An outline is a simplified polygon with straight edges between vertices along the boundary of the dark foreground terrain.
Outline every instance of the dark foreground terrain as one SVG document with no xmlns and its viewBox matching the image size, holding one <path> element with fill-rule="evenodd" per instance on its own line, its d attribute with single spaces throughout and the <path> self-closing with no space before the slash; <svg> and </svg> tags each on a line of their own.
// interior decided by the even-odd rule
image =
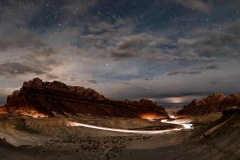
<svg viewBox="0 0 240 160">
<path fill-rule="evenodd" d="M 169 115 L 163 107 L 149 100 L 144 99 L 137 101 L 129 101 L 131 100 L 120 101 L 107 98 L 92 89 L 75 86 L 68 86 L 61 82 L 56 81 L 50 82 L 42 82 L 40 78 L 36 78 L 31 81 L 24 82 L 21 89 L 8 96 L 7 103 L 2 107 L 0 107 L 0 160 L 16 159 L 21 160 L 43 160 L 41 159 L 58 160 L 95 160 L 107 159 L 118 160 L 156 160 L 160 159 L 167 160 L 192 160 L 213 159 L 218 160 L 222 159 L 233 160 L 240 160 L 240 142 L 239 138 L 240 134 L 240 94 L 234 94 L 227 96 L 220 94 L 213 94 L 200 100 L 195 100 L 173 115 Z"/>
<path fill-rule="evenodd" d="M 222 118 L 210 123 L 195 123 L 195 129 L 187 130 L 179 130 L 156 134 L 145 134 L 123 133 L 93 129 L 77 126 L 68 126 L 69 119 L 61 118 L 33 118 L 25 119 L 25 124 L 20 120 L 7 115 L 1 116 L 0 135 L 1 139 L 0 144 L 0 151 L 1 159 L 5 160 L 14 159 L 24 160 L 31 159 L 70 159 L 77 160 L 82 159 L 86 160 L 99 159 L 113 159 L 120 160 L 124 159 L 139 160 L 160 159 L 169 160 L 180 159 L 184 160 L 221 159 L 229 159 L 236 160 L 240 159 L 240 142 L 239 138 L 240 132 L 240 115 L 239 110 L 224 111 Z M 131 124 L 130 128 L 145 127 L 149 125 L 159 125 L 159 122 L 148 122 L 145 120 L 135 120 L 139 123 L 135 123 L 134 120 L 129 120 L 128 124 Z M 119 122 L 114 126 L 119 127 L 126 128 L 124 119 L 115 120 L 117 118 L 105 119 L 110 122 Z M 101 122 L 100 119 L 95 121 Z"/>
</svg>

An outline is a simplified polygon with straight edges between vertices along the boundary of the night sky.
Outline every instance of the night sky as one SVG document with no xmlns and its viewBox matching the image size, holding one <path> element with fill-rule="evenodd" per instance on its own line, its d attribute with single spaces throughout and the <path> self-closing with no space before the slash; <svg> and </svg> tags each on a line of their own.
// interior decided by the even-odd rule
<svg viewBox="0 0 240 160">
<path fill-rule="evenodd" d="M 119 100 L 126 99 L 137 100 L 141 98 L 147 98 L 162 103 L 183 103 L 188 102 L 194 98 L 199 98 L 215 92 L 224 94 L 239 93 L 240 89 L 240 0 L 131 0 L 10 0 L 0 0 L 0 104 L 4 104 L 8 94 L 21 87 L 23 82 L 38 77 L 46 81 L 58 80 L 70 85 L 82 86 L 92 88 L 104 95 Z"/>
</svg>

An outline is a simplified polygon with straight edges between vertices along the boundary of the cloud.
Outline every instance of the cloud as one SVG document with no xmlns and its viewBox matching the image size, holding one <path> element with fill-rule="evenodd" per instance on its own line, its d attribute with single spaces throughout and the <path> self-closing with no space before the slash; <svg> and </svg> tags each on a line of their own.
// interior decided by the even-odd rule
<svg viewBox="0 0 240 160">
<path fill-rule="evenodd" d="M 88 83 L 97 84 L 97 81 L 95 80 L 89 80 L 87 81 Z"/>
<path fill-rule="evenodd" d="M 3 75 L 9 77 L 9 76 L 11 77 L 15 75 L 24 75 L 33 73 L 36 74 L 41 74 L 45 73 L 41 70 L 37 68 L 30 66 L 19 63 L 14 62 L 10 63 L 12 62 L 8 62 L 6 63 L 0 64 L 0 69 L 1 67 L 0 74 L 1 75 Z"/>
<path fill-rule="evenodd" d="M 37 56 L 44 57 L 49 57 L 59 54 L 59 53 L 55 51 L 56 50 L 50 47 L 45 47 L 47 48 L 43 48 L 40 50 L 36 50 L 33 54 Z"/>
<path fill-rule="evenodd" d="M 215 85 L 219 83 L 219 81 L 211 81 L 210 84 Z"/>
<path fill-rule="evenodd" d="M 240 43 L 239 37 L 240 39 L 240 33 L 236 28 L 240 27 L 240 22 L 239 20 L 235 22 L 225 26 L 225 29 L 222 31 L 217 31 L 219 30 L 213 31 L 197 31 L 195 35 L 200 35 L 201 39 L 200 39 L 193 43 L 193 47 L 194 46 L 200 45 L 204 47 L 203 49 L 206 51 L 216 51 L 216 53 L 221 53 L 219 49 L 218 51 L 216 48 L 218 46 L 223 48 L 226 47 L 225 49 L 231 48 L 236 46 L 236 45 Z"/>
<path fill-rule="evenodd" d="M 96 0 L 72 0 L 70 1 L 64 5 L 61 6 L 61 12 L 65 13 L 61 15 L 64 21 L 67 22 L 73 22 L 78 24 L 82 22 L 79 22 L 78 20 L 80 17 L 80 15 L 82 19 L 83 15 L 86 19 L 92 17 L 89 17 L 87 13 L 91 7 L 92 7 L 97 4 L 98 1 Z"/>
<path fill-rule="evenodd" d="M 75 81 L 77 80 L 73 77 L 70 77 L 69 80 L 70 81 L 74 82 Z"/>
<path fill-rule="evenodd" d="M 213 91 L 234 91 L 239 89 L 233 85 L 239 80 L 239 73 L 238 69 L 240 57 L 239 52 L 240 37 L 239 32 L 240 24 L 232 14 L 237 15 L 233 9 L 230 14 L 228 4 L 222 8 L 224 14 L 229 15 L 229 17 L 222 16 L 217 9 L 223 6 L 214 1 L 196 0 L 156 1 L 152 2 L 138 1 L 134 2 L 122 1 L 116 2 L 112 1 L 82 0 L 63 1 L 58 3 L 45 0 L 35 2 L 31 9 L 31 3 L 22 1 L 20 5 L 18 0 L 10 0 L 0 3 L 0 36 L 4 38 L 0 39 L 0 76 L 0 85 L 5 86 L 21 86 L 22 82 L 38 75 L 49 80 L 57 79 L 71 85 L 77 85 L 81 84 L 92 87 L 110 97 L 135 99 L 142 98 L 151 98 L 160 99 L 166 97 L 197 95 L 207 94 Z M 211 83 L 221 78 L 218 84 Z M 209 20 L 206 25 L 205 18 Z M 233 5 L 240 2 L 234 1 Z M 194 8 L 194 12 L 188 8 Z M 229 22 L 230 17 L 233 23 Z M 50 6 L 46 7 L 47 2 Z M 201 12 L 210 14 L 201 14 Z M 234 76 L 236 78 L 228 78 Z"/>
<path fill-rule="evenodd" d="M 145 87 L 141 87 L 141 90 L 144 91 L 149 91 L 149 88 Z"/>
<path fill-rule="evenodd" d="M 37 3 L 34 1 L 23 1 L 13 0 L 10 0 L 6 1 L 1 1 L 0 4 L 0 20 L 1 18 L 0 25 L 0 35 L 6 38 L 10 35 L 8 34 L 16 30 L 20 33 L 25 29 L 31 26 L 28 25 L 30 24 L 32 20 L 37 19 L 35 18 L 37 17 L 33 18 L 36 13 L 39 12 L 47 1 L 48 0 L 42 0 L 37 2 Z"/>
<path fill-rule="evenodd" d="M 51 56 L 50 55 L 51 51 L 45 54 L 40 54 L 40 55 L 36 52 L 32 52 L 28 50 L 29 53 L 24 53 L 26 52 L 21 53 L 18 49 L 17 53 L 12 52 L 12 58 L 6 58 L 9 57 L 8 52 L 1 53 L 2 58 L 3 58 L 0 62 L 0 66 L 1 70 L 0 71 L 0 75 L 7 77 L 12 77 L 35 74 L 36 75 L 47 75 L 45 76 L 51 79 L 59 77 L 51 72 L 57 68 L 55 67 L 58 67 L 65 65 L 66 68 L 66 64 L 67 58 L 63 59 L 56 56 L 55 57 Z"/>
<path fill-rule="evenodd" d="M 170 72 L 166 75 L 171 76 L 172 76 L 180 74 L 186 74 L 191 75 L 196 74 L 200 74 L 203 72 L 197 71 L 187 71 L 189 72 L 183 71 L 173 71 L 171 72 Z"/>
<path fill-rule="evenodd" d="M 62 55 L 63 52 L 57 47 L 53 46 L 36 33 L 27 29 L 23 29 L 20 31 L 13 31 L 9 33 L 7 37 L 0 41 L 0 53 L 1 57 L 0 64 L 1 68 L 0 75 L 7 77 L 14 77 L 24 75 L 33 75 L 31 74 L 40 75 L 44 75 L 50 79 L 57 78 L 58 76 L 56 74 L 50 73 L 55 70 L 55 68 L 60 66 L 64 64 L 66 65 L 67 59 L 66 57 L 61 57 L 58 55 Z"/>
<path fill-rule="evenodd" d="M 109 52 L 111 57 L 115 59 L 128 58 L 140 56 L 145 53 L 143 52 L 150 47 L 150 43 L 153 42 L 153 37 L 147 34 L 136 34 L 138 35 L 133 35 L 125 37 L 122 37 L 117 43 L 115 47 L 113 47 L 109 48 Z"/>
<path fill-rule="evenodd" d="M 192 99 L 197 96 L 207 96 L 207 95 L 215 92 L 220 93 L 228 94 L 238 92 L 238 88 L 233 86 L 237 86 L 232 82 L 236 82 L 230 75 L 239 75 L 238 70 L 234 69 L 235 65 L 231 66 L 227 66 L 220 70 L 212 71 L 213 70 L 203 72 L 199 71 L 190 71 L 192 70 L 182 71 L 178 71 L 184 73 L 176 73 L 178 78 L 174 78 L 173 76 L 166 76 L 163 78 L 159 75 L 149 82 L 144 80 L 134 79 L 128 80 L 132 84 L 119 86 L 115 84 L 110 85 L 110 88 L 114 86 L 115 90 L 112 97 L 118 97 L 122 99 L 128 98 L 132 99 L 147 98 L 152 98 L 160 100 L 161 98 L 174 97 L 192 96 Z M 150 90 L 147 93 L 142 90 L 142 85 Z M 222 80 L 214 85 L 210 82 L 216 81 L 218 78 Z M 107 90 L 103 93 L 107 94 Z M 197 86 L 194 89 L 193 86 Z"/>
<path fill-rule="evenodd" d="M 207 13 L 210 11 L 211 11 L 212 7 L 211 4 L 203 2 L 204 1 L 196 0 L 177 0 L 177 3 L 182 5 L 188 8 L 199 10 L 199 11 Z"/>
<path fill-rule="evenodd" d="M 148 81 L 154 80 L 151 78 L 146 78 L 143 80 Z"/>
<path fill-rule="evenodd" d="M 127 85 L 132 84 L 130 83 L 124 82 L 126 83 L 122 83 L 122 84 Z"/>
<path fill-rule="evenodd" d="M 114 45 L 110 45 L 107 49 L 107 54 L 108 52 L 109 57 L 115 60 L 130 59 L 138 58 L 142 59 L 146 61 L 159 62 L 172 62 L 176 61 L 183 62 L 191 62 L 195 61 L 204 62 L 208 62 L 215 61 L 220 58 L 217 54 L 221 54 L 227 55 L 225 54 L 235 49 L 225 46 L 221 45 L 217 42 L 219 38 L 217 34 L 211 31 L 206 31 L 200 34 L 194 31 L 187 34 L 195 37 L 194 35 L 198 34 L 198 38 L 191 38 L 193 39 L 185 38 L 181 38 L 177 39 L 177 43 L 174 39 L 166 37 L 160 37 L 157 35 L 152 35 L 151 33 L 147 33 L 133 34 L 129 36 L 125 37 L 121 37 L 116 41 Z M 234 54 L 233 52 L 229 54 Z"/>
<path fill-rule="evenodd" d="M 51 68 L 63 65 L 63 63 L 64 65 L 66 61 L 67 63 L 67 59 L 62 59 L 55 56 L 47 57 L 42 57 L 42 55 L 35 55 L 35 54 L 33 51 L 32 53 L 25 55 L 21 57 L 20 56 L 20 60 L 24 63 L 31 65 L 46 71 L 51 71 Z"/>
<path fill-rule="evenodd" d="M 223 30 L 218 30 L 218 28 L 215 30 L 197 29 L 188 33 L 188 37 L 190 36 L 194 38 L 179 38 L 177 44 L 179 45 L 179 49 L 178 52 L 181 53 L 191 53 L 200 59 L 204 59 L 212 61 L 221 61 L 223 58 L 226 61 L 232 60 L 236 60 L 240 58 L 239 52 L 240 36 L 240 32 L 238 29 L 240 26 L 240 20 L 236 20 L 235 22 L 228 24 L 225 25 Z"/>
<path fill-rule="evenodd" d="M 193 69 L 197 70 L 215 70 L 222 69 L 218 66 L 213 64 L 213 65 L 204 66 L 195 68 Z"/>
<path fill-rule="evenodd" d="M 7 45 L 2 41 L 0 41 L 0 52 L 5 51 L 7 49 Z"/>
<path fill-rule="evenodd" d="M 29 30 L 25 29 L 24 29 L 20 31 L 14 31 L 10 33 L 9 33 L 7 37 L 0 41 L 0 46 L 2 51 L 13 48 L 25 48 L 38 49 L 46 46 L 46 45 L 40 38 L 36 38 L 39 36 L 37 34 Z"/>
<path fill-rule="evenodd" d="M 51 80 L 55 80 L 59 78 L 59 76 L 51 74 L 48 74 L 47 73 L 46 78 Z"/>
<path fill-rule="evenodd" d="M 133 34 L 129 36 L 119 38 L 115 45 L 108 47 L 108 53 L 109 57 L 114 59 L 115 60 L 127 59 L 132 58 L 139 58 L 143 59 L 147 61 L 171 61 L 180 58 L 174 55 L 171 55 L 172 50 L 168 52 L 166 49 L 167 47 L 171 48 L 175 48 L 174 43 L 170 39 L 163 37 L 159 37 L 144 33 L 139 33 L 141 34 Z"/>
<path fill-rule="evenodd" d="M 192 75 L 203 74 L 201 73 L 206 71 L 213 70 L 217 70 L 221 69 L 220 67 L 214 64 L 210 64 L 210 65 L 203 66 L 201 65 L 200 67 L 196 67 L 190 68 L 190 71 L 172 71 L 167 74 L 167 76 L 173 76 L 181 74 L 190 75 Z"/>
</svg>

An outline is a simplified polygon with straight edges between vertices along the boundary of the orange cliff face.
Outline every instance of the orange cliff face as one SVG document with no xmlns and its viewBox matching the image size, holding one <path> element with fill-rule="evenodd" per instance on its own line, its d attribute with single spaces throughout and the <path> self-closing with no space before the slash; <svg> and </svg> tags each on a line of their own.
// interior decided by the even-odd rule
<svg viewBox="0 0 240 160">
<path fill-rule="evenodd" d="M 5 107 L 4 106 L 0 106 L 0 114 L 7 114 L 7 111 Z"/>
<path fill-rule="evenodd" d="M 23 83 L 23 87 L 19 91 L 15 91 L 12 95 L 8 96 L 7 102 L 5 106 L 8 110 L 19 110 L 28 112 L 35 111 L 44 115 L 49 116 L 54 116 L 53 112 L 65 115 L 65 113 L 70 114 L 75 114 L 79 113 L 84 114 L 89 114 L 93 116 L 101 116 L 129 118 L 138 118 L 139 114 L 146 113 L 152 113 L 166 117 L 169 115 L 166 113 L 164 108 L 149 100 L 143 99 L 139 101 L 118 101 L 107 98 L 97 92 L 93 89 L 75 86 L 68 86 L 61 82 L 56 81 L 50 82 L 42 82 L 42 79 L 36 78 L 31 81 Z"/>
<path fill-rule="evenodd" d="M 45 118 L 49 116 L 44 114 L 39 113 L 34 109 L 24 106 L 22 106 L 17 109 L 11 108 L 7 108 L 3 106 L 0 106 L 0 115 L 3 114 L 9 114 L 8 110 L 9 111 L 14 111 L 15 113 L 19 113 L 23 115 L 35 118 Z"/>
<path fill-rule="evenodd" d="M 29 111 L 23 110 L 19 110 L 15 111 L 18 112 L 22 114 L 23 115 L 28 116 L 34 118 L 47 118 L 50 116 L 40 113 L 39 113 L 35 110 L 27 110 Z"/>
</svg>

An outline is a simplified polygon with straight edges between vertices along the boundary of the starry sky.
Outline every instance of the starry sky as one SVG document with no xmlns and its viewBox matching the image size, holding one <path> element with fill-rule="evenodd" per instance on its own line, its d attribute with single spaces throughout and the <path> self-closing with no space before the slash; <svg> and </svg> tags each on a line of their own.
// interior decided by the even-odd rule
<svg viewBox="0 0 240 160">
<path fill-rule="evenodd" d="M 58 80 L 70 85 L 82 86 L 92 88 L 105 96 L 120 100 L 126 99 L 137 100 L 141 98 L 147 98 L 160 103 L 187 103 L 194 98 L 199 98 L 215 92 L 227 94 L 240 92 L 240 70 L 240 0 L 234 0 L 37 0 L 0 0 L 0 104 L 4 104 L 8 95 L 21 87 L 23 82 L 38 77 L 46 81 Z"/>
</svg>

